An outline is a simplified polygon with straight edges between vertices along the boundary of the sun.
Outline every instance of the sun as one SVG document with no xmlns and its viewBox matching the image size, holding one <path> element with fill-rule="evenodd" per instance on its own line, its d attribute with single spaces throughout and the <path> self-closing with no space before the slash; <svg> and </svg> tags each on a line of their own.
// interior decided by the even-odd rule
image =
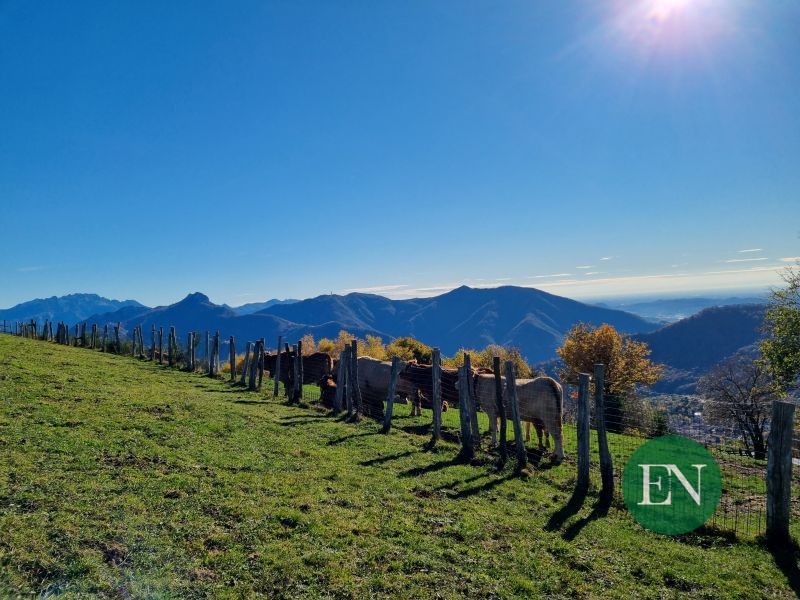
<svg viewBox="0 0 800 600">
<path fill-rule="evenodd" d="M 654 21 L 663 22 L 668 20 L 682 13 L 686 7 L 690 2 L 690 0 L 649 0 L 648 13 L 648 17 Z"/>
</svg>

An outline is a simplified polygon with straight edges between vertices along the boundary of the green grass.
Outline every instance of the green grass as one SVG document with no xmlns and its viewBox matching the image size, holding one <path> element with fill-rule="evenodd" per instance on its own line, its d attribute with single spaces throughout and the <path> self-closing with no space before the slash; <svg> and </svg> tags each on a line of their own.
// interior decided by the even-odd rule
<svg viewBox="0 0 800 600">
<path fill-rule="evenodd" d="M 472 597 L 792 597 L 792 589 L 770 554 L 754 541 L 739 542 L 711 531 L 675 539 L 644 531 L 617 505 L 605 517 L 591 518 L 593 495 L 576 515 L 550 529 L 547 522 L 568 502 L 575 475 L 571 459 L 559 467 L 534 469 L 525 477 L 514 476 L 510 467 L 496 474 L 487 454 L 473 466 L 454 463 L 457 447 L 445 441 L 433 452 L 424 450 L 426 418 L 409 418 L 408 407 L 398 405 L 392 434 L 382 435 L 376 422 L 345 423 L 315 406 L 297 407 L 196 374 L 184 373 L 143 361 L 0 335 L 0 595 L 144 597 L 351 597 L 453 598 Z"/>
</svg>

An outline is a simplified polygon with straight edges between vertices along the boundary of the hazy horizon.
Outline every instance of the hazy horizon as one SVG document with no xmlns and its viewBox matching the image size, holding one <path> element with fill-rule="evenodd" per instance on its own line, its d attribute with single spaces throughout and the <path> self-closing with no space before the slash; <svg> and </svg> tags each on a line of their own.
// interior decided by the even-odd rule
<svg viewBox="0 0 800 600">
<path fill-rule="evenodd" d="M 713 299 L 724 299 L 734 297 L 756 297 L 763 296 L 769 292 L 769 288 L 752 288 L 748 289 L 717 290 L 713 291 L 709 290 L 704 293 L 697 292 L 653 294 L 600 296 L 588 297 L 575 297 L 556 292 L 548 292 L 560 296 L 576 300 L 589 304 L 605 302 L 635 302 L 660 300 L 706 298 Z M 302 298 L 293 298 L 289 296 L 272 295 L 262 298 L 250 300 L 236 304 L 231 304 L 214 298 L 201 289 L 187 291 L 179 297 L 153 303 L 143 301 L 138 297 L 125 297 L 100 294 L 90 291 L 73 291 L 62 294 L 51 294 L 44 296 L 28 298 L 7 306 L 0 306 L 0 310 L 8 309 L 25 302 L 72 295 L 89 294 L 95 294 L 113 301 L 136 301 L 148 307 L 168 306 L 177 303 L 193 293 L 200 293 L 206 295 L 212 303 L 219 305 L 227 305 L 234 309 L 247 304 L 265 302 L 271 300 L 285 300 L 290 299 L 301 301 L 327 294 L 323 292 Z M 365 292 L 359 293 L 371 293 L 393 299 L 402 299 L 425 298 L 443 294 L 460 286 L 455 286 L 447 290 L 413 297 L 396 297 L 389 293 Z M 499 286 L 493 286 L 483 287 L 479 285 L 471 285 L 467 287 L 486 289 Z M 514 284 L 505 284 L 516 287 L 532 287 L 530 286 L 514 286 Z M 341 296 L 353 292 L 342 292 Z"/>
</svg>

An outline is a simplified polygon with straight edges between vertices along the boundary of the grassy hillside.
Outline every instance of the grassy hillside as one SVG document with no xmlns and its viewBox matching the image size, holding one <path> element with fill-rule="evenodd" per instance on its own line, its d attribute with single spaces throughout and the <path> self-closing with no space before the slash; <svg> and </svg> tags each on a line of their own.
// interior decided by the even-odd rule
<svg viewBox="0 0 800 600">
<path fill-rule="evenodd" d="M 242 597 L 260 593 L 270 597 L 597 597 L 793 597 L 786 576 L 757 542 L 739 542 L 711 533 L 671 539 L 644 531 L 618 506 L 605 517 L 593 518 L 591 495 L 580 512 L 563 522 L 555 517 L 570 497 L 575 463 L 535 470 L 525 478 L 491 471 L 490 464 L 459 465 L 452 462 L 457 447 L 444 442 L 437 452 L 424 452 L 423 420 L 408 418 L 407 407 L 398 407 L 397 426 L 389 436 L 379 435 L 376 422 L 344 423 L 313 407 L 291 407 L 195 374 L 180 373 L 146 362 L 0 335 L 0 595 L 23 594 L 130 597 Z"/>
</svg>

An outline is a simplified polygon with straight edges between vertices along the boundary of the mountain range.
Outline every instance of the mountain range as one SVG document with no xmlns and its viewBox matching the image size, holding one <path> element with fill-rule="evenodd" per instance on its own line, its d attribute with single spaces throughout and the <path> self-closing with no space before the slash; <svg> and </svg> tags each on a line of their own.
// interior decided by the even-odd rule
<svg viewBox="0 0 800 600">
<path fill-rule="evenodd" d="M 564 335 L 575 323 L 608 324 L 650 345 L 652 359 L 667 366 L 665 377 L 652 390 L 664 393 L 693 393 L 698 378 L 716 363 L 738 352 L 751 352 L 758 342 L 764 311 L 764 304 L 743 304 L 705 308 L 689 317 L 665 326 L 628 312 L 583 303 L 534 289 L 509 286 L 480 290 L 463 286 L 436 297 L 401 300 L 394 300 L 371 294 L 324 295 L 304 300 L 272 300 L 235 307 L 214 304 L 203 293 L 193 293 L 175 304 L 151 308 L 132 300 L 121 301 L 109 300 L 93 294 L 81 294 L 30 301 L 0 312 L 0 317 L 9 320 L 62 320 L 70 324 L 83 321 L 101 324 L 121 323 L 125 332 L 141 324 L 147 342 L 151 328 L 175 326 L 181 339 L 190 331 L 219 331 L 225 340 L 233 334 L 241 352 L 244 342 L 264 336 L 268 347 L 274 347 L 278 334 L 290 343 L 309 333 L 317 339 L 336 337 L 341 329 L 363 338 L 369 334 L 388 339 L 408 335 L 440 348 L 444 354 L 453 354 L 460 348 L 481 348 L 491 343 L 518 347 L 530 363 L 553 362 Z"/>
<path fill-rule="evenodd" d="M 409 335 L 441 348 L 443 353 L 452 354 L 462 347 L 482 347 L 491 343 L 518 346 L 531 363 L 549 359 L 571 326 L 578 322 L 609 323 L 622 331 L 636 333 L 653 331 L 657 325 L 629 313 L 588 305 L 534 289 L 509 286 L 491 289 L 475 289 L 464 286 L 433 298 L 394 300 L 373 294 L 324 295 L 298 302 L 275 304 L 251 314 L 239 314 L 231 308 L 214 304 L 202 293 L 193 293 L 177 303 L 166 307 L 132 309 L 117 313 L 100 314 L 88 319 L 99 323 L 120 321 L 126 330 L 141 324 L 146 333 L 153 326 L 175 326 L 180 333 L 196 330 L 220 331 L 224 338 L 233 334 L 238 340 L 265 337 L 268 347 L 279 334 L 287 341 L 293 341 L 310 332 L 316 338 L 336 336 L 341 329 L 359 336 L 376 335 L 387 341 L 392 338 Z"/>
<path fill-rule="evenodd" d="M 95 314 L 113 312 L 127 307 L 138 308 L 147 308 L 135 300 L 114 300 L 105 298 L 95 294 L 85 294 L 79 293 L 59 297 L 55 296 L 47 298 L 28 301 L 7 309 L 0 309 L 0 320 L 12 321 L 28 321 L 32 318 L 41 323 L 46 320 L 58 322 L 63 321 L 69 324 L 73 324 L 87 319 Z"/>
</svg>

